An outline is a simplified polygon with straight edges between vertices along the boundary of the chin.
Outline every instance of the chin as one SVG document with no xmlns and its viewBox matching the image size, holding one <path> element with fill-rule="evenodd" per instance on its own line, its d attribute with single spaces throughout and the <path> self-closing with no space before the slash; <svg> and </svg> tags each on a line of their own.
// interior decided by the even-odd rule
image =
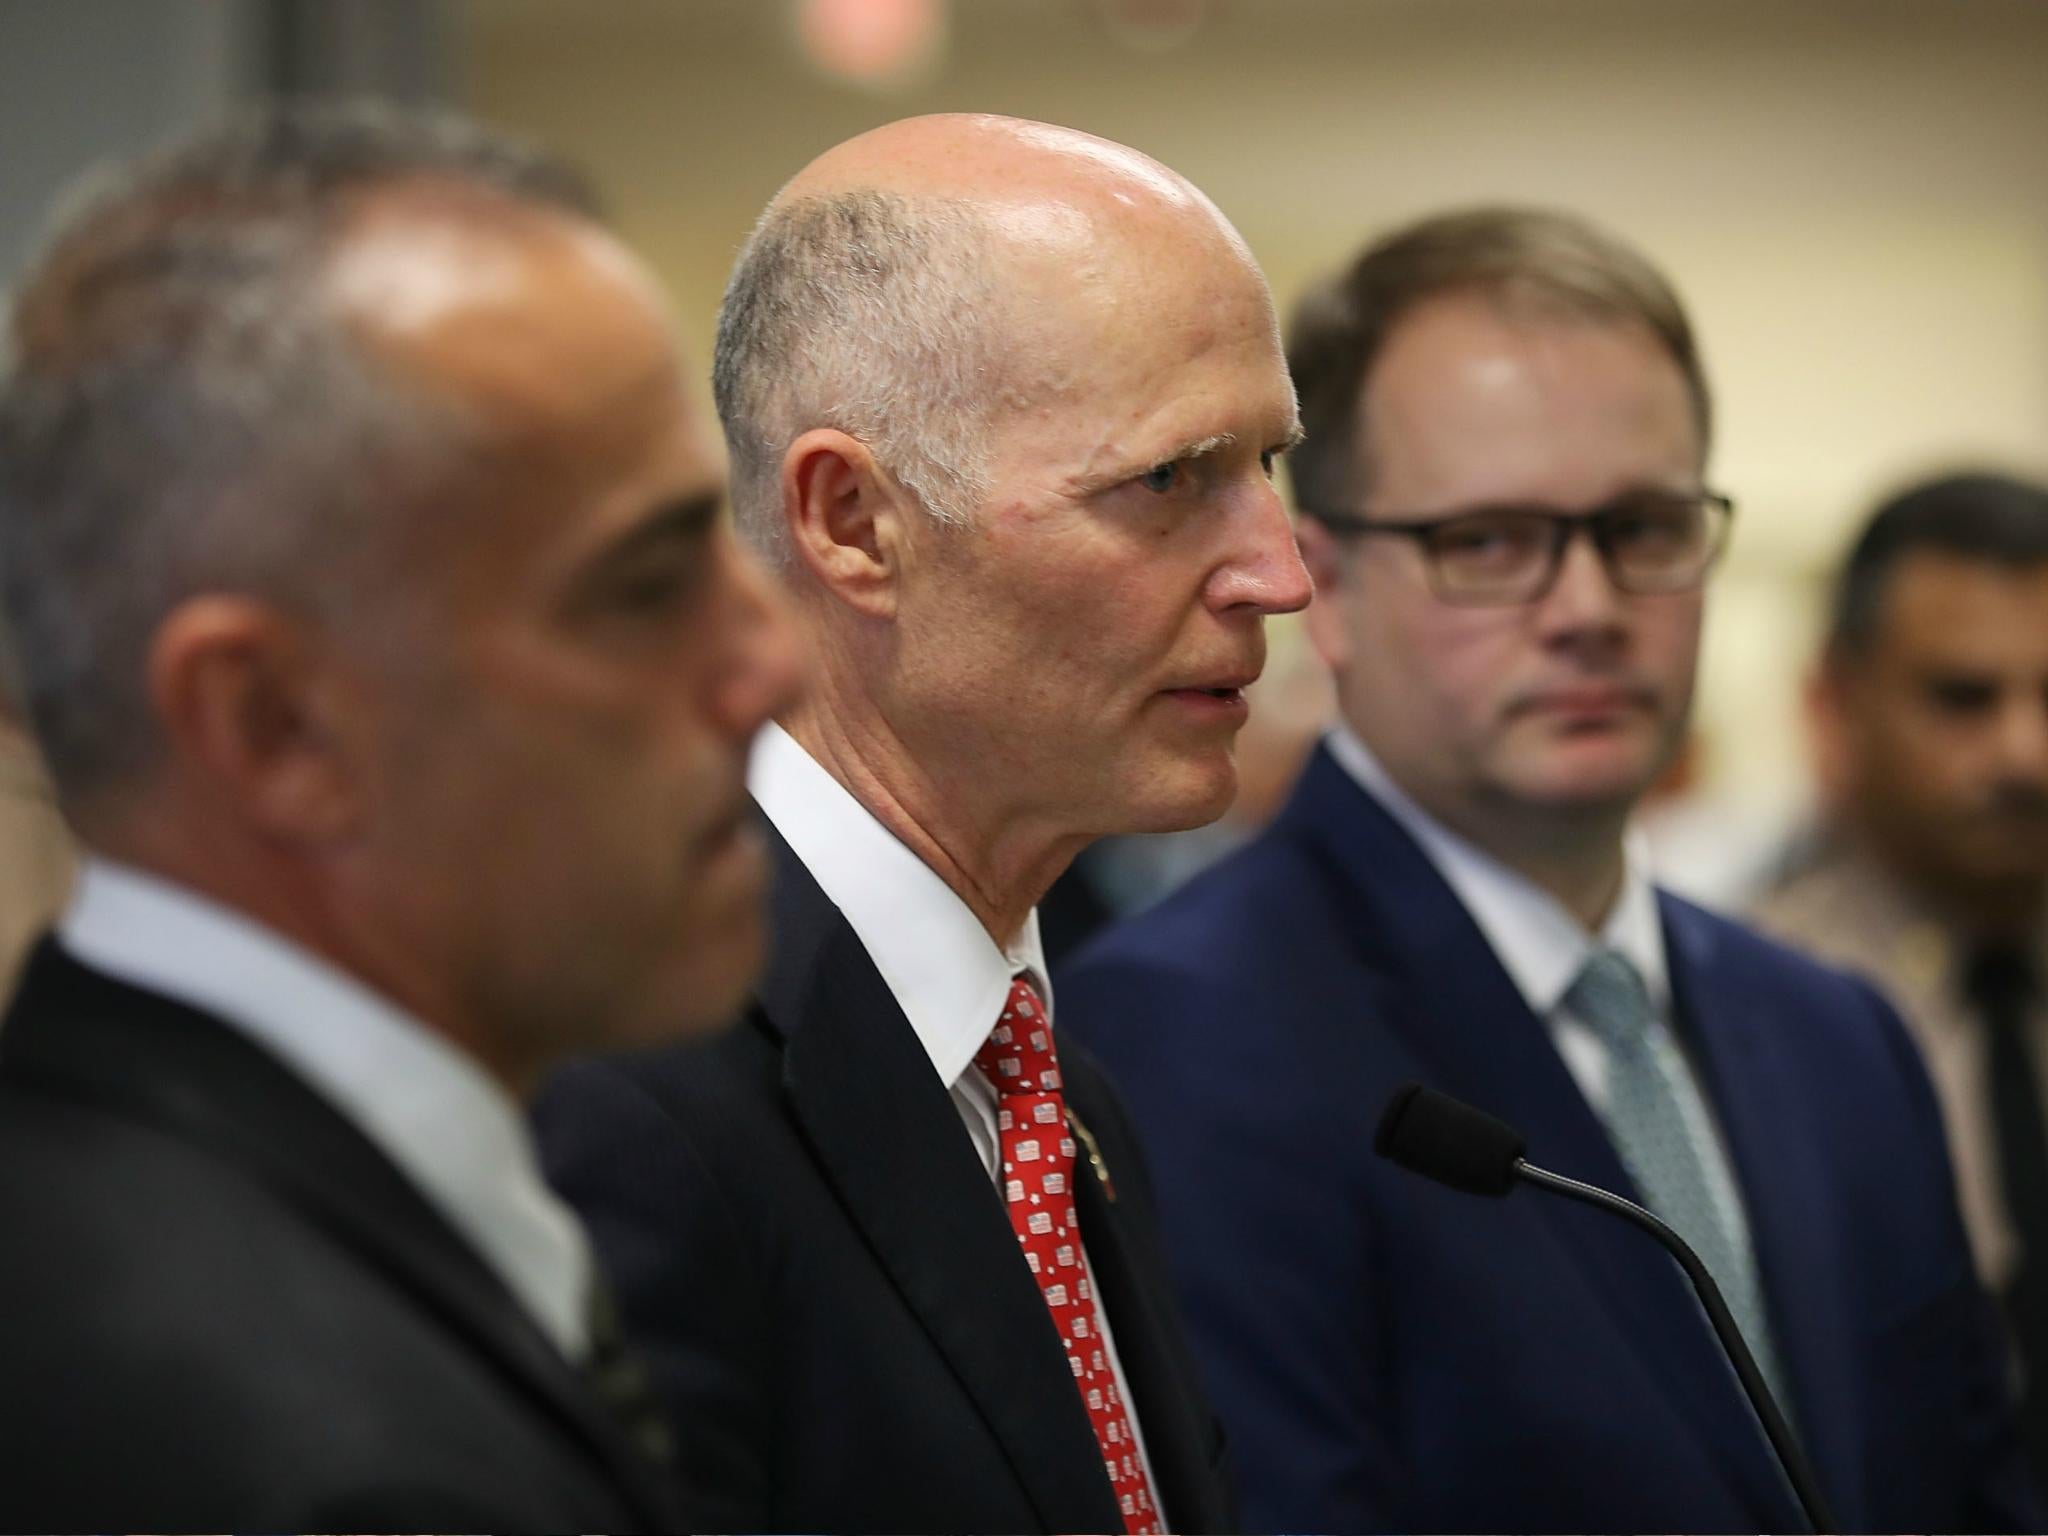
<svg viewBox="0 0 2048 1536">
<path fill-rule="evenodd" d="M 705 955 L 705 965 L 699 970 L 700 982 L 694 991 L 684 1032 L 694 1035 L 721 1032 L 735 1022 L 759 982 L 767 952 L 765 925 L 757 912 L 749 912 L 749 921 L 736 927 L 730 938 Z"/>
<path fill-rule="evenodd" d="M 1234 760 L 1226 754 L 1216 763 L 1177 763 L 1169 770 L 1152 775 L 1126 802 L 1130 809 L 1124 824 L 1113 829 L 1114 833 L 1153 834 L 1186 831 L 1211 824 L 1225 815 L 1236 799 L 1238 786 Z"/>
<path fill-rule="evenodd" d="M 1517 782 L 1515 797 L 1525 803 L 1562 814 L 1581 812 L 1629 814 L 1645 793 L 1655 776 L 1638 773 L 1576 773 L 1530 775 Z"/>
<path fill-rule="evenodd" d="M 664 973 L 657 993 L 619 1044 L 628 1049 L 651 1048 L 719 1035 L 736 1023 L 759 979 L 767 948 L 765 923 L 753 903 L 725 924 L 700 925 Z"/>
<path fill-rule="evenodd" d="M 1554 743 L 1516 774 L 1534 799 L 1564 808 L 1597 806 L 1633 800 L 1645 793 L 1660 775 L 1669 756 L 1658 744 L 1640 739 L 1607 737 Z"/>
</svg>

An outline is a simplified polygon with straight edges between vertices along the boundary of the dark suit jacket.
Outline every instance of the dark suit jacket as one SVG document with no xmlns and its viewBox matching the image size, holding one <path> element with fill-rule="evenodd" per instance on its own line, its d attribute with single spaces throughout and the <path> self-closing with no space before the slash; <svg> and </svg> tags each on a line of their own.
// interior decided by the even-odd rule
<svg viewBox="0 0 2048 1536">
<path fill-rule="evenodd" d="M 736 1030 L 711 1044 L 565 1069 L 541 1096 L 537 1116 L 548 1173 L 588 1221 L 678 1431 L 687 1508 L 715 1529 L 785 1531 L 1101 1531 L 1122 1529 L 1090 1424 L 1042 1297 L 1019 1255 L 1014 1231 L 945 1087 L 853 930 L 779 838 L 770 838 L 777 859 L 773 958 L 759 995 Z M 1061 1049 L 1068 1105 L 1094 1135 L 1114 1185 L 1114 1199 L 1081 1157 L 1074 1182 L 1084 1238 L 1169 1519 L 1183 1531 L 1227 1529 L 1235 1519 L 1222 1485 L 1220 1432 L 1202 1397 L 1171 1305 L 1147 1180 L 1121 1106 L 1084 1052 Z"/>
<path fill-rule="evenodd" d="M 1089 1041 L 1121 1084 L 1154 1158 L 1168 1242 L 1198 1351 L 1232 1439 L 1250 1524 L 1258 1530 L 1738 1530 L 1802 1528 L 1802 1520 L 1680 1270 L 1646 1237 L 1609 1216 L 1529 1189 L 1492 1202 L 1427 1183 L 1372 1155 L 1375 1121 L 1396 1086 L 1415 1078 L 1490 1110 L 1527 1134 L 1531 1162 L 1628 1194 L 1628 1175 L 1549 1038 L 1455 895 L 1400 826 L 1320 750 L 1280 819 L 1254 844 L 1090 950 L 1057 978 L 1063 1027 Z M 1791 1411 L 1835 1514 L 1849 1530 L 2042 1528 L 2015 1452 L 2000 1345 L 1969 1265 L 1933 1097 L 1900 1022 L 1869 988 L 1667 896 L 1660 901 L 1679 1025 L 1732 1154 L 1792 1392 Z"/>
<path fill-rule="evenodd" d="M 47 941 L 34 955 L 0 1038 L 0 1529 L 641 1530 L 674 1523 L 666 1480 L 638 1462 L 572 1371 L 483 1262 L 381 1153 L 271 1056 L 215 1019 L 86 969 Z"/>
</svg>

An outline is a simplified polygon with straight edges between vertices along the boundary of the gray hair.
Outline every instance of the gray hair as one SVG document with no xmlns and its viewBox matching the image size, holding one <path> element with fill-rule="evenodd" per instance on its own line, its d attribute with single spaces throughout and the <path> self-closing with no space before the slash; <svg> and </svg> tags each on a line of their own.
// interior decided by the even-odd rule
<svg viewBox="0 0 2048 1536">
<path fill-rule="evenodd" d="M 772 206 L 742 248 L 721 307 L 714 364 L 714 394 L 731 455 L 735 522 L 743 537 L 768 560 L 784 564 L 790 555 L 779 490 L 782 455 L 801 432 L 834 427 L 858 439 L 939 521 L 966 524 L 990 491 L 988 425 L 1005 398 L 1007 372 L 995 340 L 1001 329 L 999 286 L 991 280 L 987 253 L 996 237 L 984 218 L 965 202 L 858 190 Z"/>
<path fill-rule="evenodd" d="M 147 694 L 146 658 L 158 625 L 179 603 L 205 591 L 246 592 L 316 617 L 332 617 L 370 592 L 364 557 L 401 510 L 415 507 L 464 426 L 452 401 L 429 398 L 366 355 L 323 294 L 320 280 L 353 212 L 368 194 L 403 183 L 444 183 L 579 217 L 593 216 L 594 200 L 575 173 L 512 142 L 453 118 L 334 106 L 272 110 L 116 173 L 63 221 L 24 280 L 9 315 L 10 369 L 0 389 L 0 598 L 11 623 L 22 695 L 61 793 L 72 798 L 145 773 L 164 748 Z"/>
</svg>

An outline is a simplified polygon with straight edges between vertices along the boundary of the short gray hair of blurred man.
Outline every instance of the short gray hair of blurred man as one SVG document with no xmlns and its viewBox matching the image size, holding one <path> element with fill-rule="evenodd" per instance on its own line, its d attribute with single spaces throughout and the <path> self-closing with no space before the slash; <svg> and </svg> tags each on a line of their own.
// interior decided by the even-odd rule
<svg viewBox="0 0 2048 1536">
<path fill-rule="evenodd" d="M 32 1523 L 387 1528 L 449 1521 L 577 1525 L 670 1519 L 584 1404 L 567 1362 L 610 1359 L 581 1229 L 539 1182 L 517 1106 L 563 1055 L 715 1030 L 753 979 L 764 944 L 764 856 L 742 788 L 747 743 L 796 686 L 794 639 L 764 580 L 722 523 L 722 461 L 689 397 L 655 280 L 606 230 L 573 171 L 459 120 L 306 107 L 264 114 L 116 176 L 63 222 L 17 294 L 0 420 L 0 572 L 28 709 L 66 814 L 90 854 L 76 900 L 30 964 L 0 1043 L 0 1207 L 22 1252 L 0 1305 L 0 1372 L 10 1381 L 8 1511 Z M 137 1341 L 95 1263 L 147 1276 L 155 1299 Z M 329 1296 L 318 1327 L 297 1312 L 294 1283 Z M 130 1154 L 136 1117 L 163 1141 L 155 1161 Z M 84 1380 L 108 1417 L 66 1407 Z M 246 1253 L 219 1251 L 222 1227 L 244 1233 Z"/>
</svg>

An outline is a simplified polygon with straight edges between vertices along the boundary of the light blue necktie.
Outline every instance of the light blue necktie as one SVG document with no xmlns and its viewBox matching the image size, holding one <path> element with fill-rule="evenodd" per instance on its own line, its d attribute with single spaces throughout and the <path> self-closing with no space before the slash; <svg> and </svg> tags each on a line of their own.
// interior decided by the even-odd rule
<svg viewBox="0 0 2048 1536">
<path fill-rule="evenodd" d="M 1759 1276 L 1745 1235 L 1730 1228 L 1715 1201 L 1675 1085 L 1649 1038 L 1656 1011 L 1639 972 L 1623 955 L 1604 949 L 1590 958 L 1566 996 L 1566 1005 L 1601 1037 L 1609 1051 L 1608 1096 L 1601 1118 L 1644 1203 L 1693 1247 L 1712 1274 L 1770 1389 L 1790 1422 L 1793 1409 L 1764 1305 Z"/>
</svg>

